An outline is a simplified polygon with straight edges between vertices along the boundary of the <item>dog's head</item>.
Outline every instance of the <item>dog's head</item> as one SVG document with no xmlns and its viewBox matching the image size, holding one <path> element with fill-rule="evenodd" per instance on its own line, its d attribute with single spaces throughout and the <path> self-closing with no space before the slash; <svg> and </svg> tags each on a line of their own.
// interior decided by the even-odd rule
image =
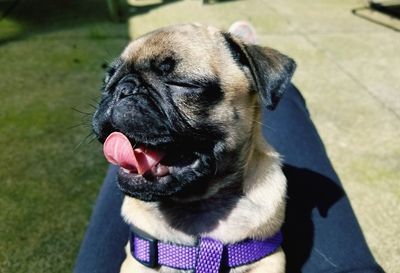
<svg viewBox="0 0 400 273">
<path fill-rule="evenodd" d="M 158 30 L 144 36 L 130 43 L 116 61 L 111 65 L 104 81 L 101 101 L 93 118 L 93 129 L 101 143 L 113 132 L 119 132 L 127 136 L 133 148 L 139 146 L 164 155 L 156 167 L 163 169 L 161 176 L 154 172 L 141 175 L 121 169 L 118 175 L 118 185 L 125 194 L 147 201 L 155 201 L 168 198 L 179 199 L 195 199 L 209 195 L 225 185 L 240 180 L 244 170 L 253 138 L 252 134 L 257 123 L 260 103 L 270 109 L 274 109 L 288 84 L 295 68 L 294 62 L 289 58 L 272 49 L 246 44 L 229 34 L 210 27 L 195 25 L 181 25 Z"/>
</svg>

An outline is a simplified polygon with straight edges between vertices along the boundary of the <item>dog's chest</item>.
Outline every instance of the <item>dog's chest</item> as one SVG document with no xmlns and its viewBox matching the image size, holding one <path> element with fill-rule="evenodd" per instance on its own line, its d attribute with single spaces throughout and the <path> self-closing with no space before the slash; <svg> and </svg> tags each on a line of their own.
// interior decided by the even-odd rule
<svg viewBox="0 0 400 273">
<path fill-rule="evenodd" d="M 235 208 L 240 198 L 237 196 L 223 196 L 221 197 L 213 198 L 204 202 L 196 202 L 189 204 L 182 204 L 169 202 L 160 204 L 159 209 L 160 213 L 162 214 L 165 221 L 173 228 L 188 234 L 195 236 L 207 234 L 228 224 L 226 221 L 232 213 L 235 213 Z"/>
</svg>

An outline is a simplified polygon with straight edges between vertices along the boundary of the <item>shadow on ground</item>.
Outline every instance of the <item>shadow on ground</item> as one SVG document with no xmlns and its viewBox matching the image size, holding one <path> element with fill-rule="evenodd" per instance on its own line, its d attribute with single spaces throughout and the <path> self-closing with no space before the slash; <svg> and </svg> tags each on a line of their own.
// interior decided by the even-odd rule
<svg viewBox="0 0 400 273">
<path fill-rule="evenodd" d="M 79 27 L 89 24 L 104 22 L 110 22 L 110 18 L 107 7 L 106 1 L 92 0 L 87 0 L 83 1 L 77 0 L 62 0 L 58 1 L 46 0 L 32 0 L 28 1 L 14 0 L 0 2 L 0 45 L 12 41 L 23 39 L 41 33 L 45 33 L 63 29 L 67 29 Z"/>
<path fill-rule="evenodd" d="M 145 14 L 153 10 L 169 4 L 172 4 L 183 0 L 163 0 L 162 2 L 148 5 L 141 6 L 137 6 L 125 7 L 128 9 L 124 12 L 121 12 L 124 19 L 126 19 L 131 16 L 133 16 Z M 224 3 L 234 1 L 239 1 L 237 0 L 204 0 L 203 3 L 207 5 L 208 4 L 213 4 Z"/>
<path fill-rule="evenodd" d="M 13 41 L 25 39 L 34 35 L 46 33 L 55 31 L 75 28 L 96 23 L 110 23 L 111 17 L 106 0 L 87 0 L 83 1 L 77 0 L 62 0 L 58 1 L 46 0 L 33 0 L 29 1 L 15 0 L 0 1 L 0 45 Z M 130 16 L 144 14 L 163 6 L 171 4 L 182 0 L 165 0 L 161 3 L 151 5 L 130 7 L 120 1 L 118 7 L 119 21 L 123 22 Z M 207 1 L 211 4 L 215 4 L 237 0 L 220 0 L 218 1 Z"/>
</svg>

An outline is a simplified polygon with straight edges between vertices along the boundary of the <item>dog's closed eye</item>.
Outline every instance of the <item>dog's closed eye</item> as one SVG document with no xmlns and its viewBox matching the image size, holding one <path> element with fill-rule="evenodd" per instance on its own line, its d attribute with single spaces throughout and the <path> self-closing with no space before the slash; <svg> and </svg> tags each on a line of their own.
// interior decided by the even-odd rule
<svg viewBox="0 0 400 273">
<path fill-rule="evenodd" d="M 194 89 L 201 88 L 202 86 L 196 83 L 187 82 L 183 81 L 167 81 L 166 83 L 169 85 L 171 85 L 184 88 Z"/>
<path fill-rule="evenodd" d="M 152 69 L 158 74 L 165 76 L 169 74 L 174 70 L 176 63 L 175 59 L 171 57 L 166 57 L 160 62 L 155 61 L 155 62 L 152 63 Z"/>
</svg>

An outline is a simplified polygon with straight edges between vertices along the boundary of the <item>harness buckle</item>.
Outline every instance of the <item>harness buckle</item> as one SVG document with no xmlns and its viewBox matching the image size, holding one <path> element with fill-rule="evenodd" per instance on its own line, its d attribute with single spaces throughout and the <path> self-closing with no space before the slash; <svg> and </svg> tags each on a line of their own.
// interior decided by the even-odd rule
<svg viewBox="0 0 400 273">
<path fill-rule="evenodd" d="M 154 268 L 158 266 L 158 240 L 143 232 L 135 228 L 131 227 L 131 233 L 130 248 L 132 256 L 140 263 L 150 268 Z"/>
</svg>

